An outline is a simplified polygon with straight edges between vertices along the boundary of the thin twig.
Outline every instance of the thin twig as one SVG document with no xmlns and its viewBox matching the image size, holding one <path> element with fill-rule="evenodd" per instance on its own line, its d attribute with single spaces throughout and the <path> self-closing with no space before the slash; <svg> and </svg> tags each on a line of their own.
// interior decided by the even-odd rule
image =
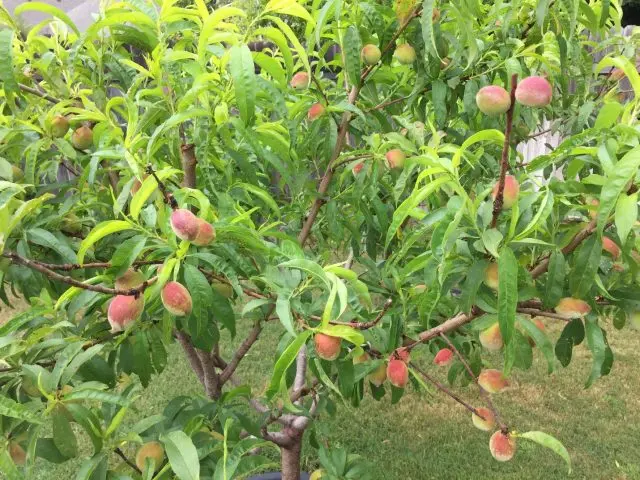
<svg viewBox="0 0 640 480">
<path fill-rule="evenodd" d="M 51 103 L 56 104 L 60 102 L 60 100 L 50 95 L 39 90 L 20 83 L 19 84 L 19 89 L 23 91 L 40 97 L 50 102 Z"/>
<path fill-rule="evenodd" d="M 387 107 L 407 100 L 413 96 L 422 94 L 428 92 L 430 89 L 430 87 L 427 87 L 422 90 L 416 94 L 412 94 L 402 97 L 397 98 L 392 100 L 386 101 L 372 107 L 365 109 L 365 113 L 366 112 L 383 109 Z"/>
<path fill-rule="evenodd" d="M 549 318 L 561 320 L 567 322 L 571 320 L 571 319 L 563 315 L 538 309 L 532 308 L 520 307 L 516 309 L 517 312 L 533 316 L 541 316 Z"/>
<path fill-rule="evenodd" d="M 128 459 L 122 450 L 118 447 L 113 451 L 123 460 L 123 461 L 138 473 L 142 473 L 135 463 Z"/>
<path fill-rule="evenodd" d="M 386 301 L 382 309 L 376 317 L 375 319 L 367 322 L 346 322 L 348 323 L 331 321 L 330 324 L 335 325 L 344 325 L 360 330 L 366 330 L 371 328 L 377 325 L 384 316 L 393 303 L 393 299 L 389 297 Z"/>
</svg>

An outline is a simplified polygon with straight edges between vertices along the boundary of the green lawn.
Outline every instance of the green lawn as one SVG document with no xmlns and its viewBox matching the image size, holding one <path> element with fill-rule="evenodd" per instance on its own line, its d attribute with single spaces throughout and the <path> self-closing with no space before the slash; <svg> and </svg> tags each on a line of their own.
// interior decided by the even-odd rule
<svg viewBox="0 0 640 480">
<path fill-rule="evenodd" d="M 584 345 L 576 348 L 571 366 L 548 376 L 544 359 L 536 357 L 533 368 L 527 372 L 516 371 L 513 376 L 513 389 L 495 397 L 495 402 L 508 424 L 519 431 L 542 430 L 559 438 L 570 452 L 574 466 L 573 479 L 640 479 L 640 380 L 637 373 L 640 356 L 640 334 L 632 330 L 614 331 L 611 327 L 609 338 L 616 357 L 612 373 L 587 390 L 583 388 L 590 366 L 589 354 Z M 493 461 L 488 448 L 489 434 L 475 429 L 466 410 L 442 395 L 410 392 L 397 405 L 391 406 L 389 395 L 379 402 L 367 399 L 358 410 L 343 404 L 334 418 L 323 418 L 320 432 L 333 445 L 340 445 L 371 460 L 377 478 L 381 480 L 454 479 L 552 479 L 567 478 L 567 469 L 560 457 L 534 444 L 521 441 L 514 459 L 506 464 Z M 137 406 L 146 414 L 160 412 L 167 400 L 178 394 L 199 394 L 200 388 L 176 345 L 166 369 L 144 393 Z M 241 378 L 250 381 L 255 389 L 263 388 L 273 362 L 272 354 L 276 341 L 277 325 L 271 324 L 265 331 L 264 336 L 243 362 L 239 372 Z M 73 465 L 54 467 L 41 463 L 34 479 L 72 479 Z M 308 469 L 315 469 L 313 452 L 306 449 L 304 462 Z M 464 398 L 477 399 L 475 388 L 468 387 L 462 391 Z"/>
</svg>

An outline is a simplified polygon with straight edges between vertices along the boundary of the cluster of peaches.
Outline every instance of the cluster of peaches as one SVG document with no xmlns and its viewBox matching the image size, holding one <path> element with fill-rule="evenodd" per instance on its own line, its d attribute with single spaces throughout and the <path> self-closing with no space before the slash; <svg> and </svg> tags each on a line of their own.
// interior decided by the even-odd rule
<svg viewBox="0 0 640 480">
<path fill-rule="evenodd" d="M 189 209 L 177 209 L 172 212 L 170 219 L 171 228 L 177 237 L 183 240 L 188 241 L 197 246 L 206 246 L 215 240 L 215 229 L 211 224 L 195 215 Z M 144 309 L 144 296 L 138 292 L 132 295 L 116 295 L 109 305 L 107 315 L 112 332 L 121 332 L 138 319 Z M 192 309 L 192 298 L 186 287 L 175 281 L 170 281 L 163 286 L 161 293 L 161 300 L 167 311 L 176 316 L 186 316 L 190 314 Z M 119 290 L 137 290 L 145 283 L 144 275 L 138 271 L 130 269 L 115 280 L 115 288 Z"/>
</svg>

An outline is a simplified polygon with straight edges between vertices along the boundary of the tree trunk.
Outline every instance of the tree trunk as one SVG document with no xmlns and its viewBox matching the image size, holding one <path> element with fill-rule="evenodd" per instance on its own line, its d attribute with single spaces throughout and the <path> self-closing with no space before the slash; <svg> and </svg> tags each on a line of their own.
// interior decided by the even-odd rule
<svg viewBox="0 0 640 480">
<path fill-rule="evenodd" d="M 300 480 L 302 439 L 302 432 L 299 432 L 294 438 L 294 442 L 288 447 L 281 447 L 281 464 L 282 480 Z"/>
</svg>

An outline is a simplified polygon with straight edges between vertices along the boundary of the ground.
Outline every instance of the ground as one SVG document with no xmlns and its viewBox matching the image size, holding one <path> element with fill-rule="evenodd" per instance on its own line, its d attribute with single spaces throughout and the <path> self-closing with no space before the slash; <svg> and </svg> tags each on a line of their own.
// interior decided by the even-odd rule
<svg viewBox="0 0 640 480">
<path fill-rule="evenodd" d="M 550 433 L 562 441 L 570 453 L 574 468 L 573 479 L 640 479 L 640 381 L 637 370 L 640 359 L 640 333 L 630 329 L 618 331 L 607 325 L 610 342 L 616 356 L 612 374 L 601 379 L 590 389 L 583 389 L 590 367 L 590 354 L 583 344 L 576 348 L 572 364 L 564 370 L 558 363 L 558 370 L 552 375 L 547 374 L 544 359 L 537 353 L 532 370 L 514 372 L 512 389 L 493 398 L 508 424 L 519 431 L 540 430 Z M 327 438 L 331 445 L 339 445 L 370 460 L 377 480 L 484 479 L 488 478 L 542 480 L 567 478 L 567 469 L 563 461 L 549 450 L 521 440 L 515 458 L 509 463 L 498 463 L 491 457 L 488 447 L 489 434 L 473 428 L 468 412 L 452 401 L 437 393 L 419 393 L 411 391 L 397 405 L 390 405 L 389 395 L 379 402 L 367 399 L 358 410 L 347 404 L 340 405 L 335 418 L 323 418 L 319 430 L 321 438 Z M 201 390 L 178 346 L 173 346 L 167 368 L 143 394 L 136 407 L 144 414 L 159 413 L 167 401 L 177 394 L 201 394 Z M 263 389 L 273 363 L 273 353 L 277 340 L 278 325 L 272 322 L 266 329 L 264 335 L 242 364 L 239 375 L 256 389 Z M 56 466 L 39 461 L 31 477 L 35 480 L 53 480 L 73 478 L 74 462 Z M 315 469 L 313 450 L 305 448 L 304 465 L 309 470 Z M 474 388 L 456 389 L 473 402 L 478 399 Z M 444 381 L 444 372 L 429 366 L 426 358 L 422 363 Z M 553 320 L 549 320 L 554 338 L 560 332 Z M 128 420 L 133 423 L 138 416 L 132 411 Z M 8 317 L 4 310 L 0 315 Z"/>
</svg>

